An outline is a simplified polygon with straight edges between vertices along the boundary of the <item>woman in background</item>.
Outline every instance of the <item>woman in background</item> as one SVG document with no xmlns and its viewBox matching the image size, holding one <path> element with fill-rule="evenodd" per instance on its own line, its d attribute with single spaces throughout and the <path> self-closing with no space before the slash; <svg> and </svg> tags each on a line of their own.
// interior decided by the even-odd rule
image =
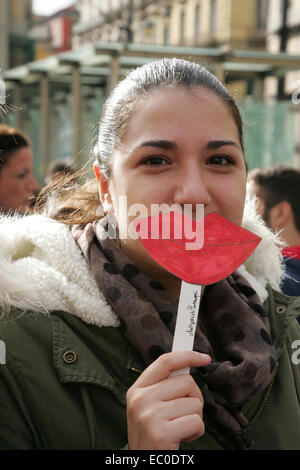
<svg viewBox="0 0 300 470">
<path fill-rule="evenodd" d="M 33 174 L 33 157 L 29 142 L 26 136 L 19 130 L 12 127 L 1 125 L 0 128 L 0 211 L 5 213 L 10 212 L 15 212 L 22 213 L 30 202 L 30 198 L 39 190 L 38 185 Z"/>
</svg>

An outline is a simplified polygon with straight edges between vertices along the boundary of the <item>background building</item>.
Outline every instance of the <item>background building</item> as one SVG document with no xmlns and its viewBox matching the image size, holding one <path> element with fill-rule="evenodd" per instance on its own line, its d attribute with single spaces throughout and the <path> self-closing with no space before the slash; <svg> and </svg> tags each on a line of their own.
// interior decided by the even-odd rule
<svg viewBox="0 0 300 470">
<path fill-rule="evenodd" d="M 73 26 L 72 48 L 76 49 L 98 41 L 140 44 L 155 46 L 161 45 L 195 47 L 221 47 L 225 50 L 266 50 L 267 38 L 267 24 L 269 0 L 121 0 L 76 0 L 75 7 L 78 13 L 78 20 Z M 251 76 L 247 79 L 243 76 L 239 81 L 236 76 L 233 85 L 227 81 L 229 91 L 240 97 L 245 97 L 248 93 L 261 96 L 264 92 L 262 83 Z"/>
<path fill-rule="evenodd" d="M 22 128 L 32 139 L 35 157 L 36 176 L 42 183 L 48 163 L 57 158 L 72 158 L 80 164 L 86 162 L 91 154 L 104 101 L 113 85 L 132 68 L 158 57 L 187 57 L 205 65 L 220 78 L 235 98 L 244 118 L 246 157 L 250 169 L 257 166 L 265 167 L 277 163 L 300 166 L 300 55 L 300 37 L 300 0 L 75 0 L 73 6 L 46 18 L 35 18 L 28 33 L 35 46 L 35 59 L 20 67 L 11 67 L 0 75 L 0 79 L 5 81 L 10 102 L 16 108 L 4 117 L 8 122 Z M 0 0 L 1 11 L 10 16 L 13 12 L 7 0 Z M 7 37 L 12 24 L 3 22 L 4 28 L 0 28 L 1 37 Z M 11 55 L 12 48 L 5 55 Z"/>
<path fill-rule="evenodd" d="M 34 21 L 29 31 L 29 35 L 35 42 L 35 60 L 42 59 L 52 54 L 56 54 L 72 49 L 72 30 L 73 24 L 78 18 L 77 12 L 74 6 L 71 6 L 56 13 L 48 17 L 34 17 Z"/>
<path fill-rule="evenodd" d="M 114 41 L 127 41 L 133 43 L 196 46 L 213 46 L 226 45 L 233 48 L 264 48 L 266 39 L 266 25 L 268 0 L 159 0 L 155 1 L 147 0 L 90 0 L 77 0 L 76 5 L 80 18 L 74 29 L 73 39 L 75 48 L 93 40 Z"/>
<path fill-rule="evenodd" d="M 268 16 L 266 36 L 266 46 L 267 50 L 273 53 L 284 52 L 291 54 L 298 54 L 300 50 L 300 2 L 296 0 L 269 0 L 268 11 Z M 290 72 L 278 83 L 275 77 L 267 81 L 268 85 L 266 88 L 266 98 L 283 99 L 291 95 L 295 89 L 295 81 L 300 80 L 300 63 L 299 65 L 299 71 Z"/>
<path fill-rule="evenodd" d="M 0 59 L 1 69 L 5 69 L 23 64 L 30 61 L 34 60 L 34 41 L 28 37 L 28 31 L 32 22 L 32 0 L 0 0 Z"/>
<path fill-rule="evenodd" d="M 299 0 L 269 0 L 268 9 L 268 16 L 266 36 L 266 46 L 267 50 L 273 53 L 287 53 L 291 55 L 295 55 L 299 54 L 300 48 L 300 4 Z M 300 65 L 295 70 L 288 72 L 283 76 L 278 78 L 275 73 L 273 77 L 266 77 L 264 91 L 264 99 L 268 102 L 275 103 L 279 102 L 284 103 L 290 103 L 289 112 L 294 114 L 293 119 L 293 124 L 291 130 L 295 145 L 295 160 L 300 162 Z"/>
</svg>

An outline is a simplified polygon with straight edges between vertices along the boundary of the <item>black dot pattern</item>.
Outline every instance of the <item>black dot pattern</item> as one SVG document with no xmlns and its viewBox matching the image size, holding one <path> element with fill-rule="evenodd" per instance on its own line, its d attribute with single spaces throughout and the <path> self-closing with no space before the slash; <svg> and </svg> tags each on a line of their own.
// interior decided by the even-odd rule
<svg viewBox="0 0 300 470">
<path fill-rule="evenodd" d="M 247 285 L 239 285 L 241 291 L 245 296 L 249 298 L 250 297 L 256 295 L 256 293 L 253 288 Z"/>
<path fill-rule="evenodd" d="M 106 293 L 109 300 L 114 303 L 115 302 L 119 301 L 121 297 L 121 292 L 118 288 L 114 287 L 109 287 L 108 289 L 107 287 Z"/>
<path fill-rule="evenodd" d="M 254 303 L 253 308 L 261 317 L 266 317 L 266 313 L 262 306 L 259 304 L 255 304 Z"/>
<path fill-rule="evenodd" d="M 140 273 L 140 271 L 135 265 L 131 264 L 126 264 L 123 269 L 123 274 L 126 279 L 130 279 L 136 276 Z"/>
<path fill-rule="evenodd" d="M 109 263 L 105 263 L 104 266 L 104 270 L 109 274 L 115 275 L 120 273 L 119 272 L 118 270 L 113 264 Z"/>
<path fill-rule="evenodd" d="M 150 281 L 149 286 L 150 284 L 150 287 L 154 290 L 162 291 L 166 289 L 158 282 L 154 281 Z"/>
<path fill-rule="evenodd" d="M 261 329 L 260 332 L 261 337 L 267 344 L 271 345 L 273 344 L 272 340 L 270 336 L 265 329 Z"/>
</svg>

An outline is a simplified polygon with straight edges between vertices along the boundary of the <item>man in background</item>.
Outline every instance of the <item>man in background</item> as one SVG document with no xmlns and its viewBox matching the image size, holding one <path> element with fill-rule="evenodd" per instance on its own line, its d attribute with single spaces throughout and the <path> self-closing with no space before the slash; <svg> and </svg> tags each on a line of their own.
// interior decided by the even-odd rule
<svg viewBox="0 0 300 470">
<path fill-rule="evenodd" d="M 250 192 L 255 194 L 258 199 L 258 203 L 257 210 L 267 225 L 275 232 L 280 232 L 280 236 L 287 245 L 283 250 L 285 260 L 287 276 L 283 282 L 282 286 L 282 290 L 285 294 L 293 296 L 300 296 L 300 170 L 289 167 L 276 166 L 265 169 L 257 169 L 250 171 L 248 176 Z"/>
</svg>

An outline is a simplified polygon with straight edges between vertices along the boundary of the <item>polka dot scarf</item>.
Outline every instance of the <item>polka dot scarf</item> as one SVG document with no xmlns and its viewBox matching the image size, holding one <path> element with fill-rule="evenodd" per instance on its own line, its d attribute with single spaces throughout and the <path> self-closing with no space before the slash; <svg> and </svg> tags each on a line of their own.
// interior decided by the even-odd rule
<svg viewBox="0 0 300 470">
<path fill-rule="evenodd" d="M 259 397 L 271 381 L 275 366 L 275 354 L 270 333 L 269 322 L 257 294 L 242 276 L 236 272 L 227 278 L 206 288 L 201 304 L 200 320 L 196 332 L 194 349 L 212 356 L 212 362 L 207 366 L 190 371 L 202 392 L 204 399 L 204 417 L 206 428 L 226 449 L 246 449 L 252 446 L 245 433 L 249 424 L 241 410 L 244 404 L 251 399 Z M 83 227 L 73 226 L 72 232 L 93 273 L 99 288 L 119 318 L 124 334 L 148 365 L 162 354 L 171 350 L 177 311 L 177 305 L 168 295 L 163 286 L 140 271 L 118 246 L 115 241 L 106 237 L 105 232 L 100 223 L 96 222 Z"/>
</svg>

